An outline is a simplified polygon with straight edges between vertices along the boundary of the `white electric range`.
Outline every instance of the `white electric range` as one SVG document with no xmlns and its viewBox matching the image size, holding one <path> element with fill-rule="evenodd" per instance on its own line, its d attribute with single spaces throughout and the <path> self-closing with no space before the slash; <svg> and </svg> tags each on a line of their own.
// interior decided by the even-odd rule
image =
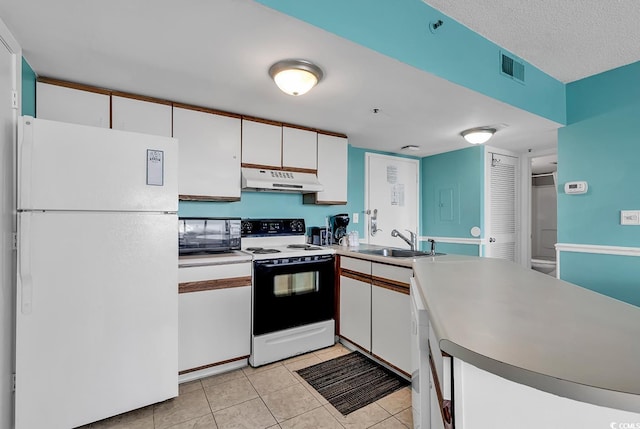
<svg viewBox="0 0 640 429">
<path fill-rule="evenodd" d="M 252 347 L 249 361 L 252 366 L 258 366 L 333 345 L 335 341 L 334 302 L 335 260 L 333 249 L 305 244 L 305 224 L 303 219 L 244 219 L 242 223 L 242 250 L 253 254 L 252 321 Z"/>
</svg>

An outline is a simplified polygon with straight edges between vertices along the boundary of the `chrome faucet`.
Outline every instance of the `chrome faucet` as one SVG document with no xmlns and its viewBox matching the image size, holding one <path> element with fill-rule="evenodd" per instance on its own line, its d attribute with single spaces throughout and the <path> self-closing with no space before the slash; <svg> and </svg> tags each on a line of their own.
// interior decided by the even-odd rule
<svg viewBox="0 0 640 429">
<path fill-rule="evenodd" d="M 427 239 L 429 240 L 427 241 L 431 243 L 430 256 L 435 256 L 436 252 L 436 245 L 435 240 L 431 239 Z"/>
<path fill-rule="evenodd" d="M 409 230 L 405 230 L 410 233 L 410 237 L 409 239 L 401 233 L 396 229 L 391 230 L 391 236 L 394 237 L 399 237 L 403 240 L 408 244 L 410 245 L 410 249 L 412 250 L 416 250 L 416 234 Z"/>
</svg>

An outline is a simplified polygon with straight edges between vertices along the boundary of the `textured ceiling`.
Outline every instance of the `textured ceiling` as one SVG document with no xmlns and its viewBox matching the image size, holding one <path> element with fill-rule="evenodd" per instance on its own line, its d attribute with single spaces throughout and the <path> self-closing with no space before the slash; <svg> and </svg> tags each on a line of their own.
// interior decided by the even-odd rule
<svg viewBox="0 0 640 429">
<path fill-rule="evenodd" d="M 476 0 L 472 1 L 434 0 L 423 0 L 428 4 L 555 78 L 565 83 L 574 81 L 640 60 L 640 0 Z"/>
</svg>

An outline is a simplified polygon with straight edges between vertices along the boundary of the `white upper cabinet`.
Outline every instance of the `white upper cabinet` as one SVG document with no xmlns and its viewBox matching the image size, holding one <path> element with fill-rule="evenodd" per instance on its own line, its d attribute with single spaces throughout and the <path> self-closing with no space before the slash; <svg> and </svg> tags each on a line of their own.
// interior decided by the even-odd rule
<svg viewBox="0 0 640 429">
<path fill-rule="evenodd" d="M 89 91 L 41 82 L 37 82 L 36 87 L 37 94 L 36 101 L 36 114 L 38 118 L 105 128 L 110 128 L 110 96 L 108 92 L 102 93 Z"/>
<path fill-rule="evenodd" d="M 282 167 L 287 168 L 309 170 L 317 170 L 317 132 L 313 131 L 294 128 L 283 126 L 282 131 Z"/>
<path fill-rule="evenodd" d="M 171 104 L 164 104 L 126 97 L 112 95 L 112 128 L 115 129 L 169 137 L 172 137 L 172 108 Z"/>
<path fill-rule="evenodd" d="M 332 136 L 318 133 L 317 149 L 317 174 L 319 182 L 323 185 L 324 191 L 313 194 L 304 194 L 304 203 L 325 204 L 347 204 L 347 198 L 348 140 L 343 137 Z"/>
<path fill-rule="evenodd" d="M 242 119 L 242 163 L 267 167 L 281 168 L 282 163 L 282 126 Z"/>
<path fill-rule="evenodd" d="M 221 115 L 177 107 L 174 107 L 173 118 L 173 136 L 178 139 L 179 155 L 179 189 L 180 199 L 187 200 L 220 201 L 234 201 L 240 199 L 241 185 L 240 169 L 241 147 L 241 122 L 240 118 Z"/>
</svg>

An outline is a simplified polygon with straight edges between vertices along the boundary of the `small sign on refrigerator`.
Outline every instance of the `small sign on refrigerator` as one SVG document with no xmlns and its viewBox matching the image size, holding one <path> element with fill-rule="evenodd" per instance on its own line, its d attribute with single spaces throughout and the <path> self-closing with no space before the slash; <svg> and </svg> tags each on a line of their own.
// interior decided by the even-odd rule
<svg viewBox="0 0 640 429">
<path fill-rule="evenodd" d="M 164 173 L 163 170 L 164 164 L 163 151 L 157 150 L 147 149 L 147 185 L 163 186 L 163 177 Z"/>
</svg>

